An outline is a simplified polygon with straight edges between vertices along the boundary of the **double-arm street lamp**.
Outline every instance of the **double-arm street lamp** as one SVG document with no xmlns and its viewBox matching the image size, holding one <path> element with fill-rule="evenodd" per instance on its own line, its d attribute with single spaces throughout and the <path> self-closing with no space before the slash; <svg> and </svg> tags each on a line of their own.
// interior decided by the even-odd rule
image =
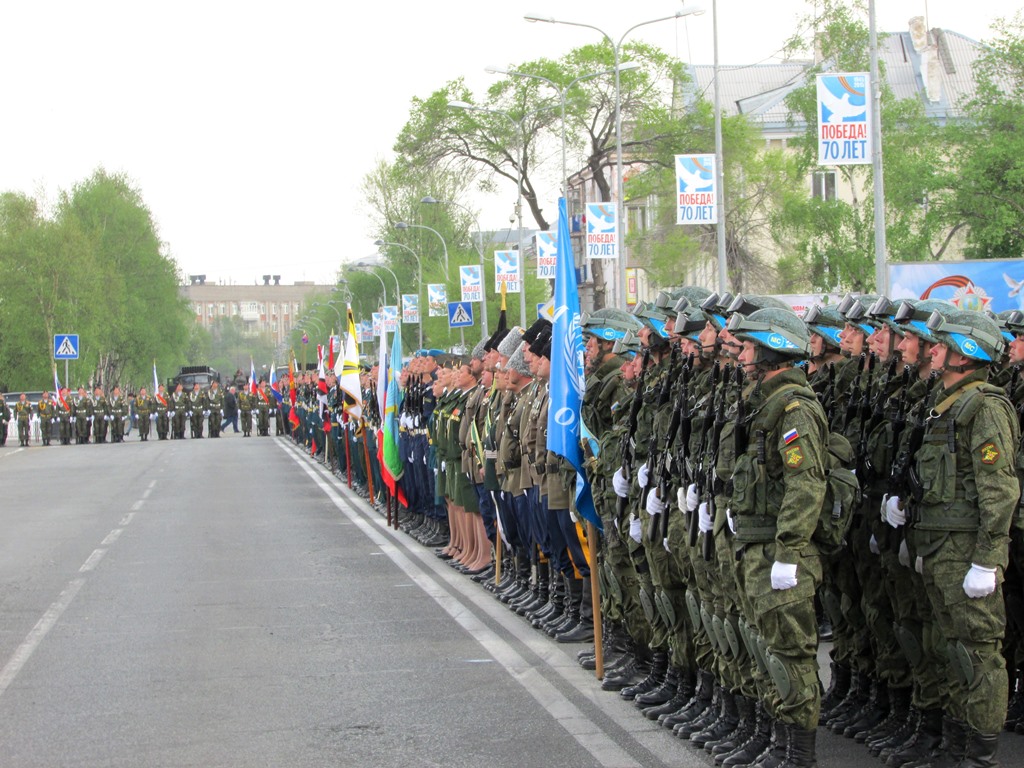
<svg viewBox="0 0 1024 768">
<path fill-rule="evenodd" d="M 628 222 L 625 216 L 625 203 L 622 141 L 620 59 L 623 43 L 630 33 L 640 27 L 660 22 L 703 13 L 704 9 L 697 5 L 683 8 L 672 15 L 641 22 L 633 25 L 623 33 L 617 42 L 606 32 L 598 27 L 587 23 L 568 21 L 537 15 L 524 15 L 526 21 L 567 25 L 591 29 L 601 34 L 612 45 L 614 56 L 615 84 L 615 99 L 614 103 L 616 144 L 617 208 L 620 224 L 619 229 L 619 264 L 616 297 L 616 303 L 625 306 L 626 268 L 625 236 L 628 232 Z"/>
</svg>

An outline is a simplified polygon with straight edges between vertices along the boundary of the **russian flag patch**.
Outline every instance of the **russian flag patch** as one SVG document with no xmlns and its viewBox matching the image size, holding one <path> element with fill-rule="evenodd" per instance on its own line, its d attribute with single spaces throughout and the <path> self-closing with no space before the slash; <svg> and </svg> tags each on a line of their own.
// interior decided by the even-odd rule
<svg viewBox="0 0 1024 768">
<path fill-rule="evenodd" d="M 795 428 L 783 434 L 784 444 L 788 445 L 799 438 L 798 432 Z"/>
</svg>

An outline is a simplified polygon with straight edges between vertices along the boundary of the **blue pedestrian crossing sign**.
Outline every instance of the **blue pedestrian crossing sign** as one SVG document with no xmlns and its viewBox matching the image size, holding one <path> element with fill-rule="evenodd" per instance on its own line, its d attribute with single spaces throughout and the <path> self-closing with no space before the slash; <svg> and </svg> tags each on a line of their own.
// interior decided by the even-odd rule
<svg viewBox="0 0 1024 768">
<path fill-rule="evenodd" d="M 53 338 L 53 356 L 55 360 L 77 360 L 79 357 L 79 334 L 56 334 Z"/>
<path fill-rule="evenodd" d="M 459 328 L 470 327 L 474 325 L 473 308 L 472 303 L 467 301 L 460 302 L 451 302 L 447 303 L 449 323 L 449 328 Z"/>
</svg>

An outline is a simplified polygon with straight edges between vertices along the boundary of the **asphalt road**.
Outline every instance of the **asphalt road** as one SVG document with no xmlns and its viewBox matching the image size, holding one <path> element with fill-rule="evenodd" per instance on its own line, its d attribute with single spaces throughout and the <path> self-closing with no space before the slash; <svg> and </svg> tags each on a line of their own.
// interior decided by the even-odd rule
<svg viewBox="0 0 1024 768">
<path fill-rule="evenodd" d="M 388 531 L 378 513 L 281 438 L 136 443 L 0 449 L 0 767 L 43 766 L 288 766 L 711 766 L 711 760 L 645 720 L 630 704 L 600 690 L 594 677 L 574 663 L 576 646 L 558 646 L 404 534 Z M 821 766 L 877 766 L 861 746 L 823 733 L 818 750 Z M 1024 738 L 1004 736 L 1004 764 L 1024 763 Z"/>
</svg>

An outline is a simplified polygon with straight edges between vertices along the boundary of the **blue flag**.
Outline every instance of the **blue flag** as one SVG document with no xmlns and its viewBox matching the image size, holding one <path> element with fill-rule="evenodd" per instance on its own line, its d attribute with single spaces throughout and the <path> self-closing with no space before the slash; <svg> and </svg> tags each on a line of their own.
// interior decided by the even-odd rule
<svg viewBox="0 0 1024 768">
<path fill-rule="evenodd" d="M 548 417 L 548 450 L 565 458 L 576 470 L 575 507 L 581 517 L 603 531 L 601 521 L 595 510 L 590 487 L 583 468 L 583 454 L 580 440 L 582 427 L 581 410 L 585 384 L 584 349 L 580 324 L 580 308 L 575 265 L 571 247 L 571 239 L 565 199 L 560 197 L 557 237 L 557 254 L 555 274 L 550 385 L 550 399 Z"/>
</svg>

